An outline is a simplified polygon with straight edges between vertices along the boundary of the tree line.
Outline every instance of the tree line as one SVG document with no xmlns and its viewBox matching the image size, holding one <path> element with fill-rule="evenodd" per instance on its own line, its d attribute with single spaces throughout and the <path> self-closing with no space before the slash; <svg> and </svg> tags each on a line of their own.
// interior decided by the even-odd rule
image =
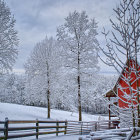
<svg viewBox="0 0 140 140">
<path fill-rule="evenodd" d="M 35 81 L 35 85 L 33 82 L 29 84 L 28 79 L 25 75 L 8 74 L 4 74 L 6 75 L 1 76 L 0 81 L 0 102 L 13 103 L 23 105 L 35 106 L 42 107 L 48 107 L 48 105 L 46 95 L 46 89 L 42 89 Z M 106 103 L 103 99 L 103 94 L 111 88 L 114 84 L 116 80 L 116 77 L 110 76 L 96 75 L 94 76 L 89 76 L 90 82 L 90 86 L 82 91 L 82 111 L 86 113 L 95 114 L 104 114 L 108 113 L 108 108 L 107 110 L 108 105 Z M 78 112 L 78 107 L 76 95 L 77 95 L 77 92 L 73 90 L 74 86 L 75 85 L 70 85 L 72 78 L 70 81 L 69 77 L 70 78 L 69 76 L 68 79 L 61 79 L 63 82 L 63 80 L 66 82 L 60 83 L 59 88 L 56 86 L 53 90 L 52 94 L 50 96 L 50 101 L 51 109 L 56 109 L 68 111 L 73 112 Z M 46 113 L 46 117 L 47 119 L 47 115 Z"/>
</svg>

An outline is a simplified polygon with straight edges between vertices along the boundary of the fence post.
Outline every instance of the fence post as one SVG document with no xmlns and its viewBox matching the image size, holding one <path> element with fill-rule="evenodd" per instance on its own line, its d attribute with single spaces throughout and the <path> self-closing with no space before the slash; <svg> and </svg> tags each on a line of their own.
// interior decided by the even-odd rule
<svg viewBox="0 0 140 140">
<path fill-rule="evenodd" d="M 82 134 L 82 128 L 83 122 L 81 122 L 81 136 Z"/>
<path fill-rule="evenodd" d="M 67 119 L 65 122 L 65 130 L 64 134 L 68 133 L 67 132 Z"/>
<path fill-rule="evenodd" d="M 111 127 L 111 121 L 109 119 L 108 124 L 109 130 Z"/>
<path fill-rule="evenodd" d="M 9 139 L 8 138 L 8 118 L 6 116 L 5 121 L 4 128 L 5 130 L 4 129 L 5 140 Z"/>
<path fill-rule="evenodd" d="M 95 124 L 95 131 L 97 131 L 97 121 Z"/>
<path fill-rule="evenodd" d="M 57 120 L 56 124 L 57 128 L 56 126 L 56 136 L 58 136 L 59 126 L 59 122 Z"/>
<path fill-rule="evenodd" d="M 36 139 L 38 139 L 39 133 L 39 123 L 37 118 L 36 120 Z"/>
</svg>

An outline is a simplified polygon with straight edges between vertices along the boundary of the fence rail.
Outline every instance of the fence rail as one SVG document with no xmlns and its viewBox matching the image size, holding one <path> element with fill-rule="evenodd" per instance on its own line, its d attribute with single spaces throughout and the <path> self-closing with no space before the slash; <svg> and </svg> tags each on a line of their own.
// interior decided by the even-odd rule
<svg viewBox="0 0 140 140">
<path fill-rule="evenodd" d="M 8 120 L 8 118 L 6 118 L 5 121 L 0 121 L 0 132 L 3 132 L 0 135 L 0 139 L 6 139 L 4 140 L 15 138 L 25 137 L 32 136 L 36 136 L 36 139 L 38 139 L 39 135 L 52 134 L 56 134 L 57 137 L 59 133 L 62 133 L 66 134 L 67 121 L 50 121 L 34 120 Z"/>
<path fill-rule="evenodd" d="M 119 121 L 118 120 L 114 120 L 108 121 L 109 120 L 106 120 L 102 121 L 98 121 L 86 122 L 70 121 L 67 122 L 67 134 L 87 134 L 92 131 L 95 131 L 109 129 L 113 129 L 117 127 L 118 128 Z"/>
<path fill-rule="evenodd" d="M 35 120 L 8 120 L 8 118 L 6 118 L 5 121 L 0 121 L 0 132 L 2 132 L 0 135 L 0 139 L 5 139 L 5 140 L 14 138 L 27 137 L 32 136 L 36 136 L 36 139 L 38 139 L 39 135 L 54 134 L 55 134 L 57 137 L 59 133 L 68 134 L 87 134 L 92 131 L 102 130 L 107 129 L 115 128 L 118 125 L 114 124 L 117 122 L 115 121 L 104 121 L 96 122 L 98 121 L 88 122 L 70 121 L 53 121 Z"/>
</svg>

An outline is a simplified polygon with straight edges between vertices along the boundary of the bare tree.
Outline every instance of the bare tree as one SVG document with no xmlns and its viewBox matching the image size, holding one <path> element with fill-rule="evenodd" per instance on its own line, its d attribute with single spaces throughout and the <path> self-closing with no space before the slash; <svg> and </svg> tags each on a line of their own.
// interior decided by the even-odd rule
<svg viewBox="0 0 140 140">
<path fill-rule="evenodd" d="M 78 103 L 79 117 L 79 121 L 83 120 L 82 119 L 81 108 L 82 110 L 81 103 L 81 74 L 87 72 L 88 74 L 90 70 L 94 72 L 97 71 L 98 68 L 97 63 L 98 65 L 97 54 L 98 48 L 97 50 L 98 42 L 96 38 L 97 34 L 96 30 L 97 26 L 97 24 L 94 19 L 93 19 L 89 21 L 88 17 L 84 11 L 80 13 L 76 11 L 72 12 L 74 13 L 70 13 L 68 17 L 64 19 L 67 21 L 61 26 L 57 29 L 57 36 L 60 43 L 64 50 L 64 54 L 66 59 L 66 67 L 70 67 L 76 74 L 78 94 Z"/>
<path fill-rule="evenodd" d="M 11 70 L 17 56 L 18 51 L 17 50 L 18 41 L 17 36 L 17 32 L 14 28 L 15 24 L 15 20 L 13 16 L 12 16 L 9 8 L 8 8 L 3 0 L 0 0 L 0 73 L 1 73 Z"/>
<path fill-rule="evenodd" d="M 104 30 L 103 34 L 105 35 L 106 43 L 106 48 L 104 48 L 100 47 L 100 48 L 105 56 L 107 57 L 106 61 L 105 61 L 101 58 L 104 63 L 110 66 L 114 67 L 120 76 L 120 80 L 124 81 L 125 82 L 127 86 L 123 88 L 120 84 L 116 85 L 117 88 L 122 91 L 124 100 L 118 96 L 118 100 L 121 100 L 128 105 L 129 108 L 119 108 L 119 117 L 123 116 L 122 118 L 123 122 L 130 115 L 126 115 L 126 110 L 132 115 L 129 119 L 131 118 L 134 127 L 136 124 L 136 117 L 140 118 L 139 117 L 139 83 L 138 85 L 139 76 L 138 78 L 139 73 L 137 59 L 138 53 L 140 48 L 139 46 L 140 32 L 139 34 L 140 28 L 139 29 L 140 21 L 139 22 L 140 17 L 139 13 L 140 7 L 140 1 L 138 0 L 122 0 L 119 5 L 114 11 L 116 15 L 116 19 L 112 20 L 111 18 L 110 20 L 113 30 L 111 31 L 112 37 L 108 37 L 109 33 Z M 136 79 L 132 81 L 132 74 L 136 74 Z M 137 81 L 137 85 L 135 89 L 132 85 Z M 129 88 L 129 92 L 130 94 L 128 96 L 128 91 L 126 91 L 126 88 Z M 136 113 L 136 107 L 137 109 L 137 116 Z M 138 127 L 140 125 L 140 121 L 139 123 Z M 117 95 L 117 93 L 113 92 Z M 126 75 L 123 74 L 125 73 Z"/>
</svg>

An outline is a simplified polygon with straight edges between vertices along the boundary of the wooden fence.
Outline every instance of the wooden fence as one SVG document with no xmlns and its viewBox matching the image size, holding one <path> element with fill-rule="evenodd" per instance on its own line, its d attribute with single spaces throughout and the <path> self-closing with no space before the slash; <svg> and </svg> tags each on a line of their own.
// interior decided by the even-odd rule
<svg viewBox="0 0 140 140">
<path fill-rule="evenodd" d="M 116 127 L 118 128 L 119 121 L 117 120 L 112 120 L 110 121 L 106 120 L 102 120 L 104 121 L 99 121 L 85 122 L 81 121 L 83 122 L 75 121 L 68 121 L 67 124 L 67 134 L 78 134 L 76 135 L 82 134 L 80 135 L 85 134 L 89 134 L 89 132 L 94 131 L 104 130 L 109 129 L 115 129 Z"/>
<path fill-rule="evenodd" d="M 138 127 L 134 127 L 136 128 L 128 128 L 114 129 L 110 130 L 94 131 L 93 133 L 93 131 L 88 135 L 87 135 L 82 138 L 80 136 L 79 140 L 83 140 L 81 139 L 88 140 L 108 140 L 106 139 L 111 140 L 113 139 L 118 140 L 133 140 L 140 139 L 140 134 L 139 136 L 140 132 L 140 128 Z"/>
<path fill-rule="evenodd" d="M 134 127 L 136 128 L 132 128 L 131 131 L 127 137 L 126 140 L 136 139 L 140 139 L 140 134 L 139 136 L 140 130 L 140 128 L 138 127 Z"/>
<path fill-rule="evenodd" d="M 36 138 L 37 140 L 39 135 L 52 134 L 56 134 L 57 137 L 58 135 L 58 133 L 62 133 L 66 134 L 67 121 L 49 121 L 33 120 L 19 120 L 21 121 L 15 120 L 8 120 L 7 117 L 3 123 L 2 121 L 0 122 L 1 126 L 3 124 L 3 127 L 0 127 L 0 132 L 3 132 L 3 135 L 0 135 L 0 139 L 6 139 L 4 140 L 15 138 L 25 137 L 32 136 L 36 136 Z"/>
<path fill-rule="evenodd" d="M 31 136 L 35 136 L 37 140 L 39 136 L 39 135 L 52 134 L 56 134 L 57 137 L 59 133 L 66 134 L 87 134 L 92 131 L 102 130 L 107 129 L 115 128 L 116 126 L 115 121 L 111 121 L 89 122 L 70 121 L 51 121 L 33 120 L 8 120 L 8 118 L 6 118 L 5 121 L 0 121 L 0 132 L 3 132 L 1 133 L 0 134 L 0 139 L 6 139 L 4 140 L 15 138 L 26 137 Z"/>
</svg>

